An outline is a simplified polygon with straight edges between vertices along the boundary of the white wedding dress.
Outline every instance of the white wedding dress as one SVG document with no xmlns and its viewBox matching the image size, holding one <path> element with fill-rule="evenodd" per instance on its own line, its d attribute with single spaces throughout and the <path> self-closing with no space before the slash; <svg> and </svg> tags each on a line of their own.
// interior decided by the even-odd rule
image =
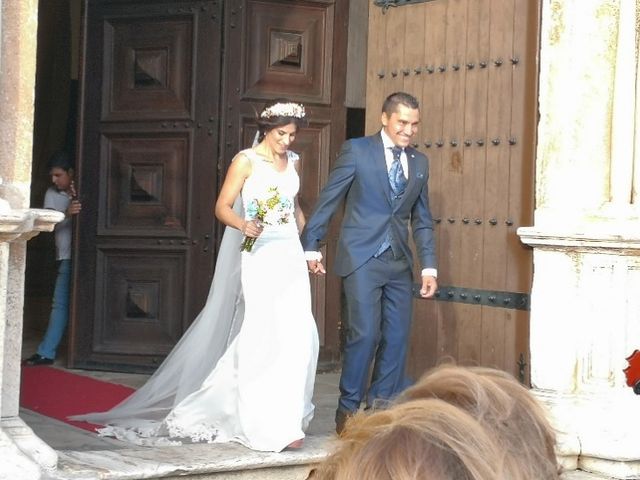
<svg viewBox="0 0 640 480">
<path fill-rule="evenodd" d="M 274 187 L 290 207 L 274 226 L 267 224 L 250 252 L 240 252 L 241 234 L 231 227 L 225 230 L 207 303 L 190 328 L 147 383 L 123 402 L 107 412 L 78 415 L 71 418 L 105 425 L 98 433 L 142 445 L 176 444 L 182 441 L 238 442 L 252 449 L 264 451 L 280 451 L 292 442 L 303 437 L 314 411 L 312 399 L 319 345 L 317 330 L 312 314 L 308 272 L 293 213 L 293 200 L 299 189 L 299 179 L 294 165 L 299 156 L 288 151 L 288 165 L 282 173 L 277 171 L 252 150 L 242 151 L 252 162 L 252 172 L 243 185 L 242 196 L 245 210 L 249 210 L 251 200 L 269 198 Z"/>
</svg>

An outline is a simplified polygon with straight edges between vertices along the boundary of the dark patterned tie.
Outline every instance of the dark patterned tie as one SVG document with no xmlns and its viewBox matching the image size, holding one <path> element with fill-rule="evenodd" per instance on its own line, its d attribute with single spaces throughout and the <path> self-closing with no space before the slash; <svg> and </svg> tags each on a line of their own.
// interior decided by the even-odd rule
<svg viewBox="0 0 640 480">
<path fill-rule="evenodd" d="M 388 172 L 388 176 L 391 189 L 393 193 L 392 200 L 400 198 L 406 188 L 407 182 L 400 159 L 403 149 L 399 147 L 395 146 L 391 148 L 393 155 L 393 160 L 390 168 Z M 393 236 L 389 225 L 384 241 L 373 256 L 378 257 L 388 249 L 391 248 L 395 257 L 397 258 L 402 255 L 402 251 L 393 240 Z"/>
<path fill-rule="evenodd" d="M 391 148 L 393 155 L 393 160 L 390 168 L 388 174 L 390 185 L 393 192 L 396 197 L 400 196 L 403 194 L 407 184 L 407 180 L 405 176 L 400 159 L 403 149 L 400 147 L 395 146 Z"/>
</svg>

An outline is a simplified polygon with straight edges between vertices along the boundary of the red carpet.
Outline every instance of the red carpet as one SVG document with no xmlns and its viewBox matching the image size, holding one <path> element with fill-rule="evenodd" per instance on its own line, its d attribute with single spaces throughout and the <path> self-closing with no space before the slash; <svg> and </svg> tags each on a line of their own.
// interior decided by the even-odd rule
<svg viewBox="0 0 640 480">
<path fill-rule="evenodd" d="M 102 381 L 56 368 L 45 366 L 22 367 L 20 405 L 24 408 L 86 430 L 95 431 L 96 425 L 86 422 L 81 422 L 68 420 L 67 416 L 107 410 L 129 396 L 135 390 L 129 387 Z"/>
</svg>

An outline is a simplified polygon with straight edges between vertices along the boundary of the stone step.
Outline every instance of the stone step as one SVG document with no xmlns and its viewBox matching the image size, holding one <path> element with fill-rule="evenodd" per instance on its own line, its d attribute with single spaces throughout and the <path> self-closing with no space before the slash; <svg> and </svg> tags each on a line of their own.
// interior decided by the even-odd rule
<svg viewBox="0 0 640 480">
<path fill-rule="evenodd" d="M 278 453 L 253 451 L 237 444 L 191 444 L 178 446 L 156 447 L 139 447 L 111 450 L 74 451 L 68 450 L 59 450 L 58 469 L 47 477 L 50 480 L 66 480 L 183 479 L 189 477 L 197 479 L 264 480 L 303 480 L 307 478 L 312 468 L 325 458 L 336 436 L 312 436 L 306 436 L 304 448 Z"/>
<path fill-rule="evenodd" d="M 140 447 L 112 450 L 73 451 L 69 450 L 58 451 L 59 456 L 58 469 L 42 480 L 120 480 L 157 479 L 176 480 L 188 478 L 200 480 L 303 480 L 307 479 L 312 468 L 325 458 L 336 440 L 335 436 L 310 435 L 306 437 L 304 447 L 299 450 L 286 451 L 279 453 L 253 451 L 237 444 L 195 444 L 165 447 Z M 611 480 L 610 477 L 575 470 L 561 474 L 561 480 Z"/>
</svg>

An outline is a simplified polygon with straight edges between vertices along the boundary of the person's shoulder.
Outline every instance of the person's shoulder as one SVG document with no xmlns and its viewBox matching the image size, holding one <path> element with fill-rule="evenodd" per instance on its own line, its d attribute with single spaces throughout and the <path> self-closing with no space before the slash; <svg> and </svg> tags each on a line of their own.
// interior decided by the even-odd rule
<svg viewBox="0 0 640 480">
<path fill-rule="evenodd" d="M 382 143 L 378 132 L 377 134 L 367 136 L 355 137 L 349 139 L 344 142 L 343 147 L 343 151 L 356 151 L 369 148 L 376 145 L 378 142 Z"/>
<path fill-rule="evenodd" d="M 351 138 L 346 142 L 351 142 L 355 145 L 360 146 L 368 146 L 382 140 L 378 131 L 376 134 L 370 135 Z"/>
<path fill-rule="evenodd" d="M 247 159 L 251 159 L 252 158 L 256 155 L 255 151 L 251 148 L 247 148 L 247 149 L 242 150 L 235 154 L 234 160 L 243 157 Z"/>
<path fill-rule="evenodd" d="M 60 202 L 68 198 L 66 194 L 60 191 L 53 186 L 49 186 L 45 192 L 45 197 L 44 195 L 45 202 L 49 201 L 50 202 Z"/>
<path fill-rule="evenodd" d="M 255 159 L 256 154 L 253 150 L 249 148 L 241 151 L 236 154 L 232 160 L 232 162 L 239 166 L 245 166 L 250 165 L 253 159 Z"/>
<path fill-rule="evenodd" d="M 69 197 L 64 193 L 59 191 L 55 187 L 51 186 L 46 190 L 43 204 L 43 208 L 55 210 L 63 212 L 67 209 L 70 201 Z"/>
<path fill-rule="evenodd" d="M 238 175 L 246 178 L 252 173 L 253 169 L 253 161 L 251 153 L 252 151 L 251 149 L 247 149 L 239 152 L 234 156 L 229 167 L 229 174 Z"/>
</svg>

